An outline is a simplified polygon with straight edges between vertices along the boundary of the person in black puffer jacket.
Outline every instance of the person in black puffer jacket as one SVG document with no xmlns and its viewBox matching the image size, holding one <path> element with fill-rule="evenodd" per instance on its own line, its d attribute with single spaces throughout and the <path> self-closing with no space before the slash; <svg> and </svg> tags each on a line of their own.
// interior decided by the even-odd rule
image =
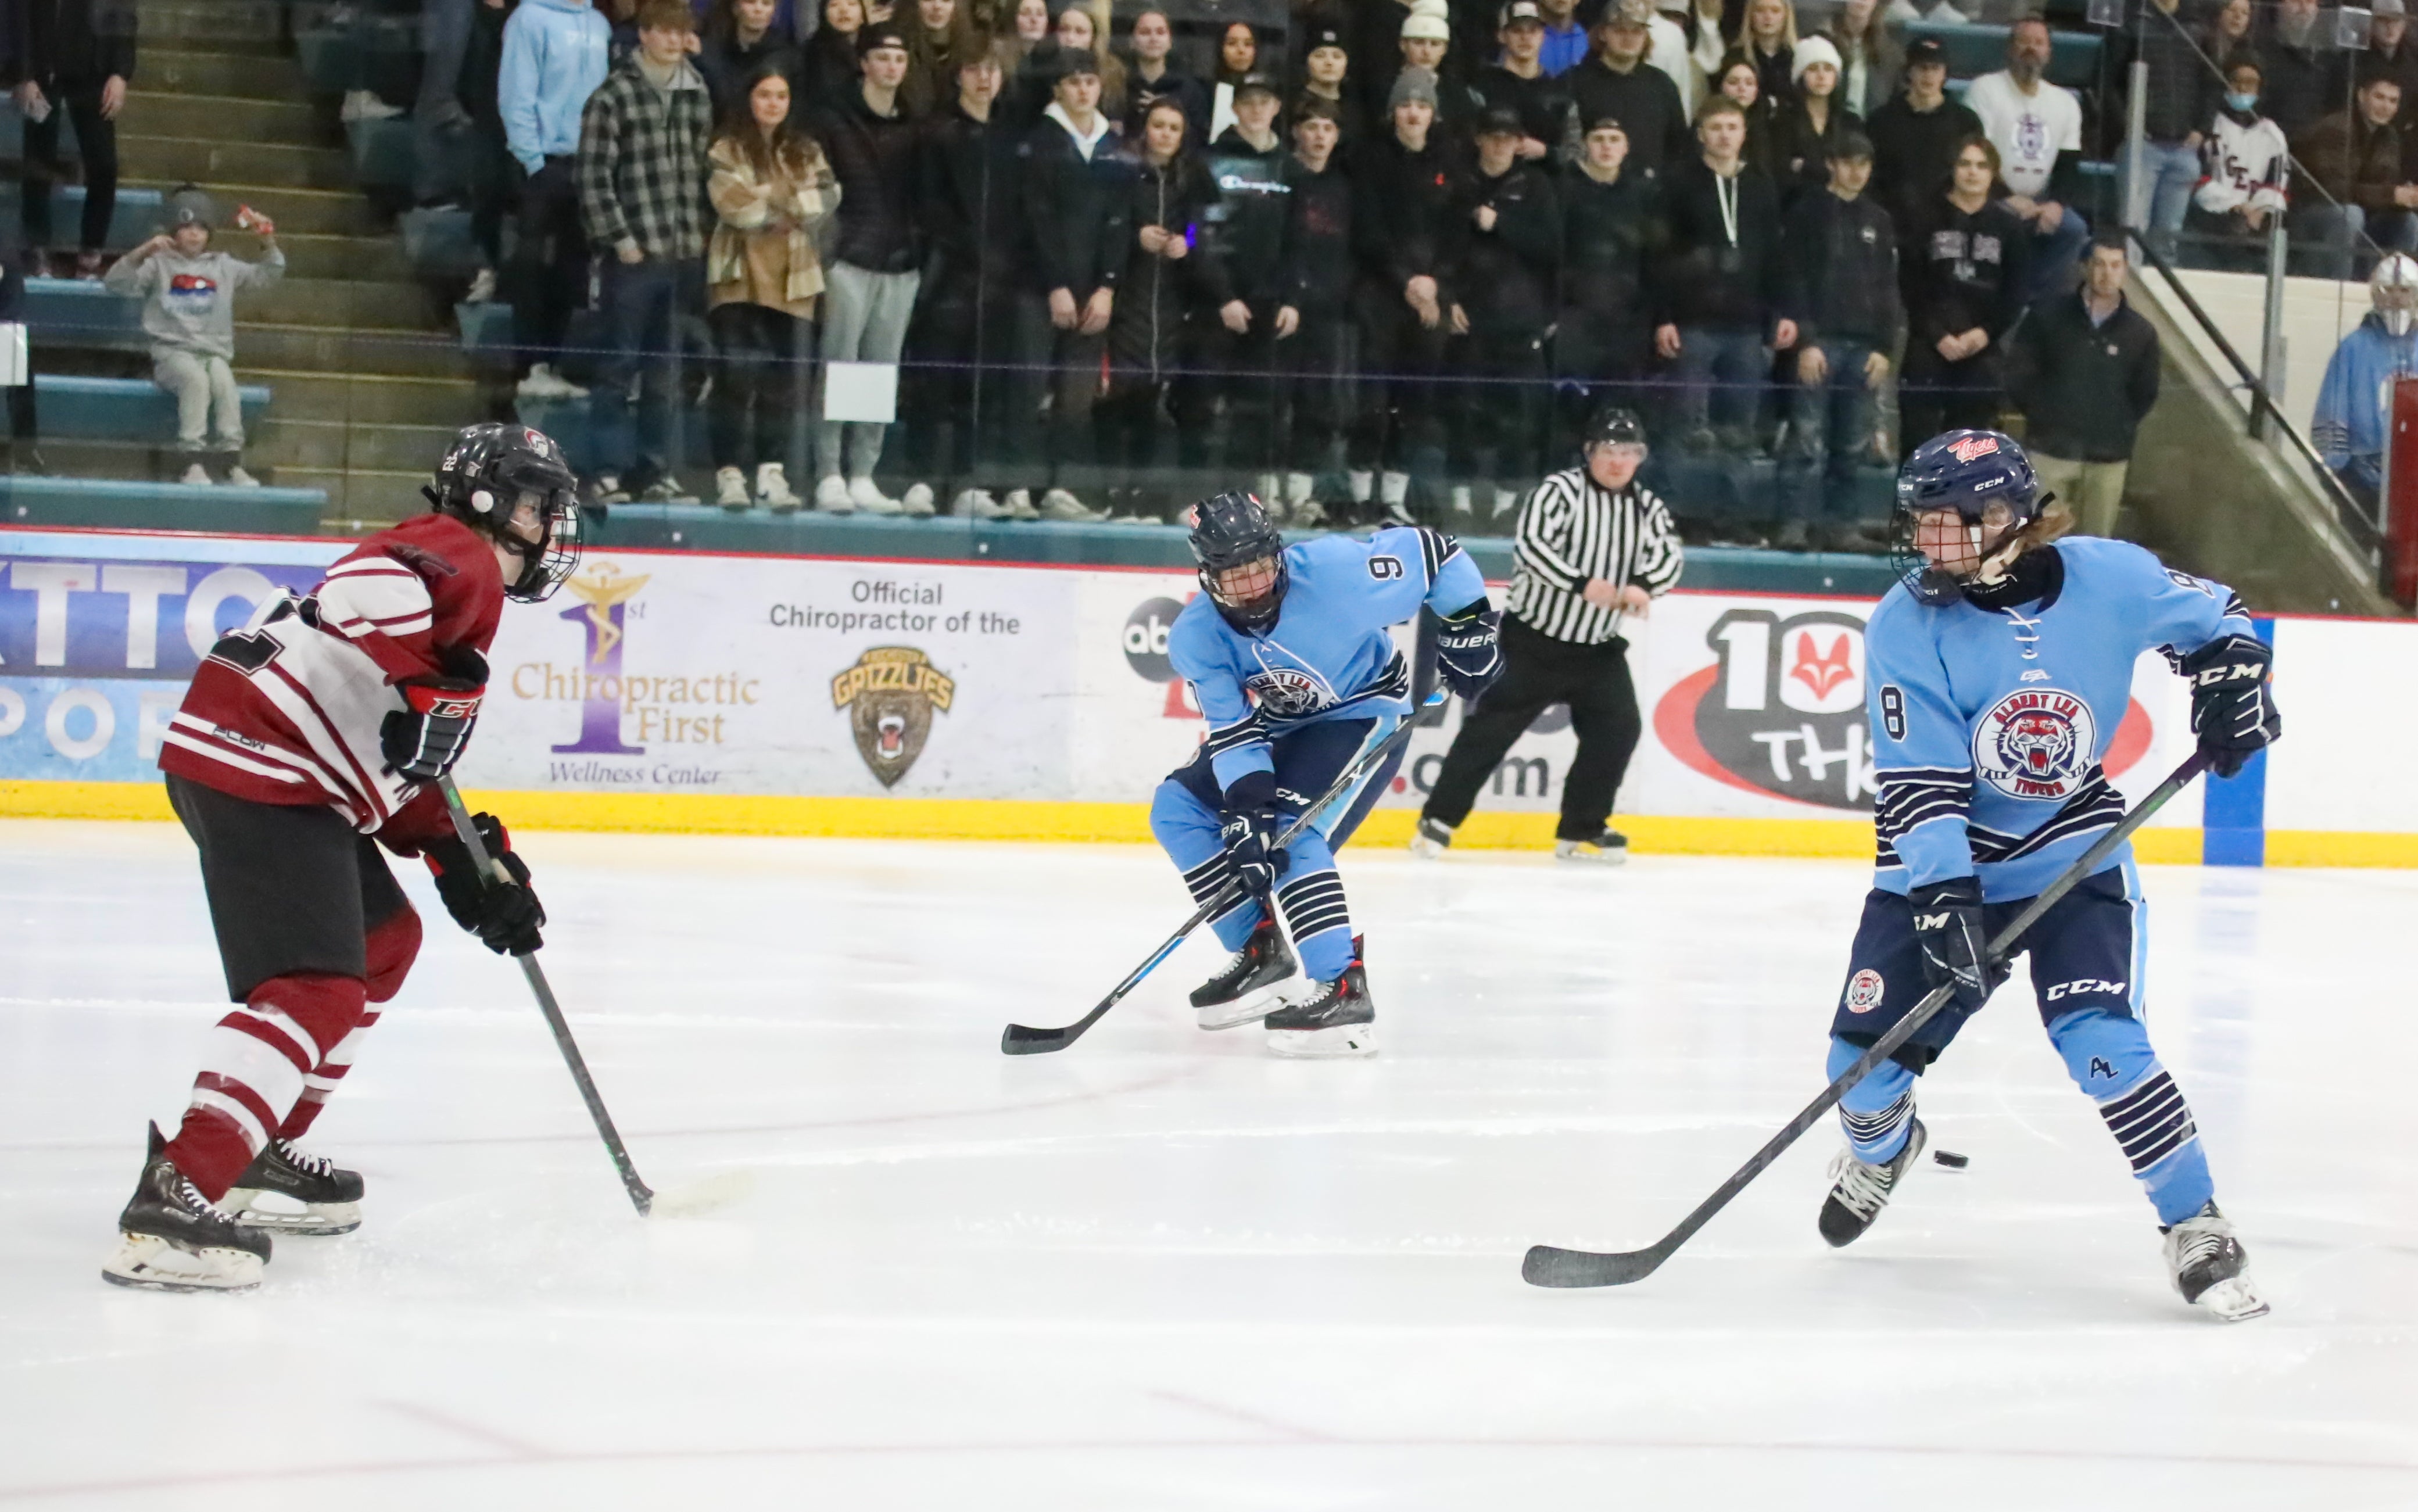
<svg viewBox="0 0 2418 1512">
<path fill-rule="evenodd" d="M 1433 135 L 1435 84 L 1423 69 L 1407 69 L 1396 77 L 1391 93 L 1392 130 L 1367 143 L 1354 154 L 1353 233 L 1361 268 L 1352 302 L 1363 350 L 1364 399 L 1351 447 L 1352 493 L 1355 503 L 1368 501 L 1373 472 L 1383 469 L 1378 502 L 1387 512 L 1406 517 L 1412 472 L 1434 479 L 1444 471 L 1444 441 L 1437 389 L 1450 331 L 1447 316 L 1466 221 L 1452 213 L 1451 187 L 1461 158 Z"/>
<path fill-rule="evenodd" d="M 1353 186 L 1340 162 L 1344 112 L 1332 101 L 1306 93 L 1294 107 L 1294 155 L 1285 168 L 1287 221 L 1284 243 L 1283 301 L 1276 317 L 1287 399 L 1285 502 L 1293 525 L 1315 525 L 1325 513 L 1347 514 L 1339 501 L 1329 508 L 1317 502 L 1321 478 L 1341 470 L 1340 450 L 1352 369 L 1353 324 L 1348 312 L 1354 269 L 1352 237 Z"/>
<path fill-rule="evenodd" d="M 1869 138 L 1852 128 L 1836 134 L 1829 148 L 1828 187 L 1801 198 L 1788 218 L 1784 242 L 1791 252 L 1783 271 L 1782 311 L 1798 325 L 1785 521 L 1778 544 L 1788 549 L 1831 545 L 1831 535 L 1847 527 L 1855 468 L 1873 459 L 1877 389 L 1890 370 L 1889 352 L 1900 316 L 1896 233 L 1889 213 L 1867 192 L 1874 151 Z"/>
<path fill-rule="evenodd" d="M 916 158 L 917 202 L 923 210 L 927 247 L 919 307 L 908 345 L 920 396 L 908 416 L 911 463 L 952 498 L 952 512 L 973 518 L 1000 518 L 1008 512 L 996 489 L 1030 488 L 1041 479 L 1016 466 L 1020 432 L 1029 431 L 1037 416 L 1020 407 L 1020 396 L 1037 402 L 1037 390 L 1018 381 L 1018 365 L 1036 357 L 1018 346 L 1018 306 L 1028 277 L 1021 184 L 1021 133 L 1004 120 L 997 103 L 1005 78 L 1006 49 L 995 47 L 972 55 L 956 70 L 957 96 L 924 123 Z"/>
<path fill-rule="evenodd" d="M 897 99 L 910 56 L 902 30 L 869 24 L 858 33 L 863 84 L 823 115 L 817 129 L 842 190 L 836 246 L 829 264 L 820 355 L 827 367 L 832 362 L 896 363 L 903 350 L 921 280 L 921 250 L 916 221 L 914 162 L 918 131 Z M 914 484 L 904 502 L 882 493 L 872 478 L 883 449 L 887 427 L 880 423 L 822 421 L 819 427 L 815 508 L 829 512 L 933 513 L 932 492 L 927 484 Z"/>
<path fill-rule="evenodd" d="M 1554 370 L 1567 403 L 1560 417 L 1563 434 L 1574 434 L 1587 418 L 1612 404 L 1636 407 L 1648 360 L 1650 333 L 1645 308 L 1646 269 L 1660 236 L 1659 201 L 1653 181 L 1628 169 L 1629 139 L 1621 121 L 1606 115 L 1588 123 L 1583 157 L 1558 186 L 1565 212 L 1562 299 L 1554 341 Z"/>
<path fill-rule="evenodd" d="M 1908 332 L 1901 394 L 1901 458 L 1943 431 L 1958 428 L 1996 428 L 2001 402 L 2000 346 L 2024 309 L 2021 292 L 2029 274 L 2030 235 L 2022 221 L 1991 195 L 1997 179 L 1998 152 L 1984 136 L 1973 135 L 1956 149 L 1949 190 L 1922 206 L 1901 244 L 1901 272 Z"/>
<path fill-rule="evenodd" d="M 1189 367 L 1197 360 L 1196 319 L 1205 323 L 1233 295 L 1214 250 L 1202 245 L 1207 216 L 1218 198 L 1207 166 L 1185 145 L 1190 121 L 1180 101 L 1166 98 L 1147 110 L 1128 193 L 1129 256 L 1108 332 L 1109 390 L 1098 405 L 1110 515 L 1158 520 L 1170 501 L 1146 483 L 1153 471 L 1163 403 L 1173 401 L 1178 438 L 1178 466 L 1186 475 L 1175 492 L 1186 503 L 1215 490 L 1208 474 L 1208 388 Z"/>
<path fill-rule="evenodd" d="M 1208 211 L 1209 250 L 1222 273 L 1226 296 L 1201 313 L 1195 386 L 1203 391 L 1184 401 L 1193 423 L 1207 423 L 1212 408 L 1224 411 L 1227 445 L 1213 451 L 1217 463 L 1251 474 L 1263 499 L 1276 497 L 1278 316 L 1284 294 L 1284 244 L 1290 191 L 1284 175 L 1291 159 L 1275 127 L 1280 102 L 1272 79 L 1254 73 L 1236 84 L 1232 100 L 1235 123 L 1217 139 L 1206 159 L 1218 196 Z"/>
<path fill-rule="evenodd" d="M 1118 151 L 1099 105 L 1101 87 L 1096 58 L 1086 51 L 1061 47 L 1053 56 L 1052 101 L 1025 137 L 1022 162 L 1030 270 L 1020 314 L 1026 350 L 1039 354 L 1052 388 L 1047 465 L 1052 485 L 1038 507 L 1043 517 L 1078 521 L 1100 517 L 1082 504 L 1076 491 L 1099 487 L 1093 409 L 1100 389 L 1105 342 L 1134 243 L 1128 223 L 1132 162 Z"/>
<path fill-rule="evenodd" d="M 1525 131 L 1517 111 L 1491 106 L 1477 119 L 1476 169 L 1454 185 L 1453 213 L 1462 221 L 1464 242 L 1449 319 L 1457 334 L 1455 366 L 1461 378 L 1455 439 L 1462 453 L 1452 492 L 1452 524 L 1462 528 L 1509 529 L 1521 493 L 1539 474 L 1540 420 L 1549 380 L 1543 348 L 1557 300 L 1563 237 L 1562 216 L 1553 183 L 1544 169 L 1519 157 Z"/>
</svg>

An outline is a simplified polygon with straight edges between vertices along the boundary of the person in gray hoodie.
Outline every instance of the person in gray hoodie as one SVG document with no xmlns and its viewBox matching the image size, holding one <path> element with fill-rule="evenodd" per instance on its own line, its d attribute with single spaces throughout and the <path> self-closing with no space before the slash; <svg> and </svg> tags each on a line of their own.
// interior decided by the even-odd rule
<svg viewBox="0 0 2418 1512">
<path fill-rule="evenodd" d="M 234 350 L 233 298 L 238 290 L 267 288 L 281 279 L 286 263 L 268 219 L 246 211 L 241 221 L 258 236 L 265 255 L 255 264 L 209 249 L 216 215 L 208 196 L 190 184 L 171 193 L 167 206 L 169 229 L 135 248 L 109 268 L 103 283 L 112 292 L 143 298 L 142 325 L 150 339 L 155 382 L 176 398 L 179 451 L 186 460 L 180 481 L 206 485 L 213 481 L 204 460 L 212 435 L 226 464 L 222 481 L 238 486 L 258 486 L 239 463 L 244 435 L 237 388 L 231 365 Z"/>
</svg>

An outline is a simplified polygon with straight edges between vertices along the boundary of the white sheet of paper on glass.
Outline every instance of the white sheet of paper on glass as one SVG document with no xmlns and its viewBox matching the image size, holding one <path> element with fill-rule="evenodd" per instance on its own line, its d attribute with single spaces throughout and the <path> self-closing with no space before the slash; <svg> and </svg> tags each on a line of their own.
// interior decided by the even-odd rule
<svg viewBox="0 0 2418 1512">
<path fill-rule="evenodd" d="M 824 420 L 838 422 L 893 423 L 895 420 L 898 377 L 898 364 L 879 362 L 833 361 L 826 364 Z"/>
</svg>

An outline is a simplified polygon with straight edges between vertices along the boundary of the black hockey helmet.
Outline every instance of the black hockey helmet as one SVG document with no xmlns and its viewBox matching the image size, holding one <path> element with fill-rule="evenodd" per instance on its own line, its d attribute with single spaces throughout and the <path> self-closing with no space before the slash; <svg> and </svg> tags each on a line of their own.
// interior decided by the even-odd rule
<svg viewBox="0 0 2418 1512">
<path fill-rule="evenodd" d="M 1229 490 L 1196 504 L 1189 543 L 1197 562 L 1200 581 L 1223 618 L 1236 630 L 1248 634 L 1265 630 L 1277 622 L 1289 581 L 1283 537 L 1260 500 L 1247 491 Z M 1265 572 L 1246 572 L 1265 563 Z"/>
<path fill-rule="evenodd" d="M 1582 450 L 1598 445 L 1646 446 L 1646 435 L 1644 425 L 1634 411 L 1627 406 L 1615 404 L 1600 406 L 1589 420 L 1581 437 Z"/>
<path fill-rule="evenodd" d="M 543 602 L 575 571 L 581 553 L 575 478 L 558 443 L 542 432 L 517 425 L 490 422 L 463 427 L 437 466 L 433 482 L 422 490 L 436 511 L 451 515 L 510 549 L 523 559 L 521 573 L 504 587 L 508 596 L 525 602 Z M 543 533 L 533 541 L 511 526 L 523 506 L 533 508 Z"/>
<path fill-rule="evenodd" d="M 2054 496 L 2042 493 L 2036 474 L 2019 444 L 2001 432 L 1964 428 L 1941 434 L 1920 445 L 1903 466 L 1896 485 L 1894 565 L 1917 601 L 1935 605 L 1953 602 L 1991 558 L 1999 555 Z M 1917 527 L 1922 515 L 1952 510 L 1961 520 L 1971 549 L 1971 566 L 1958 572 L 1934 565 L 1918 542 Z M 2005 512 L 1985 541 L 1989 512 L 2003 505 Z"/>
</svg>

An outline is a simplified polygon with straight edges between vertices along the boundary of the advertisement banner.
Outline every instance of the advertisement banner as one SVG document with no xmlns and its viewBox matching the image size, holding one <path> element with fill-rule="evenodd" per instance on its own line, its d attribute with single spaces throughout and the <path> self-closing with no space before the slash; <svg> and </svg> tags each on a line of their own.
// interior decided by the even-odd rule
<svg viewBox="0 0 2418 1512">
<path fill-rule="evenodd" d="M 1199 588 L 1189 573 L 607 551 L 592 553 L 552 602 L 507 607 L 478 736 L 459 772 L 466 787 L 523 792 L 1140 804 L 1202 737 L 1198 710 L 1166 657 L 1167 632 Z M 273 593 L 308 590 L 344 542 L 61 531 L 0 531 L 0 780 L 152 783 L 161 731 L 210 643 Z M 1643 729 L 1620 798 L 1621 813 L 1726 820 L 1857 819 L 1871 813 L 1875 776 L 1864 708 L 1866 601 L 1690 592 L 1682 589 L 1623 627 Z M 2418 652 L 2418 631 L 2407 625 L 2293 619 L 2277 624 L 2279 700 L 2290 729 L 2324 737 L 2287 742 L 2259 775 L 2266 811 L 2313 827 L 2418 832 L 2418 802 L 2370 780 L 2376 669 Z M 2191 749 L 2188 695 L 2159 655 L 2144 655 L 2105 762 L 2120 787 L 2137 797 Z M 1512 748 L 1479 796 L 1480 812 L 1553 812 L 1577 744 L 1568 707 L 1554 707 Z M 2002 732 L 2006 759 L 2043 760 L 2094 735 L 2058 713 L 2051 686 Z M 1415 808 L 1431 787 L 1461 718 L 1458 700 L 1416 738 L 1385 805 Z M 2186 798 L 2154 822 L 2196 827 L 2202 806 Z"/>
</svg>

